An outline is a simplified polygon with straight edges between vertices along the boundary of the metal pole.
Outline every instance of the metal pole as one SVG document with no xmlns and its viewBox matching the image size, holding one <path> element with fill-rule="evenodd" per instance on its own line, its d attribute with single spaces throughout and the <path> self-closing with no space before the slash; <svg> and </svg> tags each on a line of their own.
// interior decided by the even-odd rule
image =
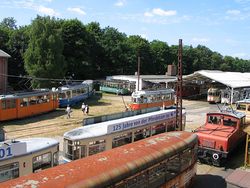
<svg viewBox="0 0 250 188">
<path fill-rule="evenodd" d="M 137 73 L 138 77 L 137 90 L 137 91 L 141 90 L 139 89 L 140 75 L 140 57 L 138 54 L 138 68 Z"/>
<path fill-rule="evenodd" d="M 177 130 L 183 131 L 182 130 L 182 39 L 179 39 L 178 57 L 178 74 L 177 79 L 176 96 L 176 126 Z"/>
</svg>

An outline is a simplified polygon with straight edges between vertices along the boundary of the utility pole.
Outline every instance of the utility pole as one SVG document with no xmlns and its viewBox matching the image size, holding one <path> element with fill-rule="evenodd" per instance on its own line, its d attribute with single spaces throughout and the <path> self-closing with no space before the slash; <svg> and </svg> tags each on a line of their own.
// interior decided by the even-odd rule
<svg viewBox="0 0 250 188">
<path fill-rule="evenodd" d="M 182 131 L 182 39 L 179 39 L 178 57 L 178 72 L 176 90 L 176 129 Z"/>
<path fill-rule="evenodd" d="M 137 72 L 138 80 L 137 87 L 137 91 L 139 91 L 139 87 L 140 77 L 140 55 L 138 52 L 138 68 Z"/>
</svg>

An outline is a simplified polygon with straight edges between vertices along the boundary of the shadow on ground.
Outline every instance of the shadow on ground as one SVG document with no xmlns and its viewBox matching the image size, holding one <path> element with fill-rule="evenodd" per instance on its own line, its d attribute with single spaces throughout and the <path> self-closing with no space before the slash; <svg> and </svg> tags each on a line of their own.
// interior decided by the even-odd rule
<svg viewBox="0 0 250 188">
<path fill-rule="evenodd" d="M 227 184 L 224 178 L 220 176 L 207 174 L 205 175 L 196 175 L 196 176 L 193 183 L 192 188 L 226 188 L 227 186 Z"/>
</svg>

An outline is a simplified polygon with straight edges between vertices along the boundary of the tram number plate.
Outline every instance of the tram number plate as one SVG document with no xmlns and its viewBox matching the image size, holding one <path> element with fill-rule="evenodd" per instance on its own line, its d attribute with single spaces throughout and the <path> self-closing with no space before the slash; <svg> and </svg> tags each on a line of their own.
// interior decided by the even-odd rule
<svg viewBox="0 0 250 188">
<path fill-rule="evenodd" d="M 10 157 L 13 155 L 12 152 L 11 147 L 6 147 L 8 148 L 0 148 L 0 159 L 2 159 Z"/>
</svg>

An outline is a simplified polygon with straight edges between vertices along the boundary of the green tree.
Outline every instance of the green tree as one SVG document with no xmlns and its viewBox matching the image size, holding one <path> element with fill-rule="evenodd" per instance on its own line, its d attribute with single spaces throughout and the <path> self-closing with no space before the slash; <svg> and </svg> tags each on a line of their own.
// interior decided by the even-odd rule
<svg viewBox="0 0 250 188">
<path fill-rule="evenodd" d="M 152 54 L 152 58 L 155 66 L 156 72 L 156 74 L 165 74 L 167 71 L 167 65 L 173 64 L 172 63 L 170 60 L 170 50 L 168 44 L 165 42 L 164 42 L 157 40 L 152 40 L 154 41 L 150 42 L 150 49 Z"/>
<path fill-rule="evenodd" d="M 75 79 L 87 79 L 92 75 L 93 71 L 90 70 L 91 66 L 91 62 L 89 56 L 89 42 L 90 44 L 89 39 L 90 37 L 85 27 L 79 20 L 75 19 L 73 20 L 69 20 L 63 21 L 62 26 L 62 37 L 64 45 L 63 55 L 64 55 L 67 67 L 67 72 L 68 76 L 73 74 Z"/>
<path fill-rule="evenodd" d="M 65 74 L 65 64 L 63 54 L 62 56 L 63 50 L 63 42 L 61 36 L 61 30 L 60 26 L 59 21 L 54 18 L 37 16 L 37 18 L 32 21 L 30 32 L 30 41 L 27 49 L 24 55 L 25 64 L 25 68 L 29 75 L 33 77 L 32 86 L 35 87 L 51 87 L 52 85 L 51 83 L 42 81 L 43 80 L 36 79 L 37 77 L 48 78 L 62 78 Z"/>
</svg>

